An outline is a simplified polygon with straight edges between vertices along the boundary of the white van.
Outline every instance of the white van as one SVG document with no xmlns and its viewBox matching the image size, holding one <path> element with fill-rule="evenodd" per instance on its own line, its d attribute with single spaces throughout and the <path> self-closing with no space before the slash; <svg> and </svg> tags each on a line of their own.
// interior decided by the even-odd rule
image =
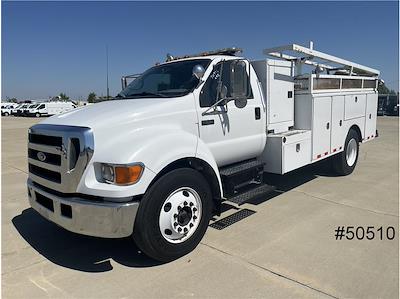
<svg viewBox="0 0 400 299">
<path fill-rule="evenodd" d="M 42 103 L 30 108 L 27 112 L 28 117 L 29 116 L 34 116 L 38 117 L 43 116 L 49 116 L 58 114 L 66 112 L 75 108 L 76 108 L 76 104 L 75 106 L 72 102 L 45 102 L 47 103 Z"/>
<path fill-rule="evenodd" d="M 31 111 L 32 111 L 36 110 L 34 109 L 38 107 L 40 103 L 39 104 L 37 103 L 33 103 L 29 105 L 23 110 L 23 111 L 22 115 L 27 116 L 31 115 Z"/>
<path fill-rule="evenodd" d="M 1 115 L 4 116 L 8 116 L 12 114 L 12 109 L 13 109 L 19 105 L 16 103 L 9 103 L 9 105 L 7 105 L 3 104 L 1 108 Z"/>
<path fill-rule="evenodd" d="M 25 103 L 23 104 L 18 106 L 14 109 L 12 110 L 12 114 L 18 116 L 22 116 L 24 114 L 24 110 L 28 108 L 31 104 L 29 103 Z"/>
</svg>

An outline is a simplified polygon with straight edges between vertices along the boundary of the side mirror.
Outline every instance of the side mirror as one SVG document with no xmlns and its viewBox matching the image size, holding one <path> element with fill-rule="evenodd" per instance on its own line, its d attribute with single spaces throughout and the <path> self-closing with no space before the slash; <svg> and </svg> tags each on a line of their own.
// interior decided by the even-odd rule
<svg viewBox="0 0 400 299">
<path fill-rule="evenodd" d="M 200 80 L 204 75 L 205 71 L 204 67 L 203 66 L 198 64 L 194 66 L 192 72 L 195 77 Z"/>
<path fill-rule="evenodd" d="M 243 60 L 236 60 L 231 63 L 230 77 L 231 85 L 231 97 L 235 99 L 242 100 L 247 99 L 248 97 L 249 80 L 249 76 L 247 76 L 246 66 L 246 62 Z"/>
</svg>

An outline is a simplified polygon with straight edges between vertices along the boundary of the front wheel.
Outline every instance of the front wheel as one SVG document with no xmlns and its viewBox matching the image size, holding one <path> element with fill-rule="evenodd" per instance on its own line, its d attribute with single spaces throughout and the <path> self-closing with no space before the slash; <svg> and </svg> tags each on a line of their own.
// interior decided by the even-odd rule
<svg viewBox="0 0 400 299">
<path fill-rule="evenodd" d="M 10 113 L 6 112 L 5 111 L 4 116 L 9 116 L 9 114 Z"/>
<path fill-rule="evenodd" d="M 40 113 L 36 113 L 35 115 L 37 118 L 40 117 Z"/>
<path fill-rule="evenodd" d="M 334 156 L 332 161 L 334 170 L 337 174 L 342 175 L 348 175 L 352 173 L 356 165 L 358 160 L 359 150 L 359 138 L 357 133 L 355 130 L 351 129 L 348 134 L 345 141 L 344 150 L 340 153 Z"/>
<path fill-rule="evenodd" d="M 146 193 L 142 199 L 136 216 L 133 237 L 139 248 L 147 255 L 157 260 L 167 262 L 178 258 L 190 252 L 198 245 L 205 233 L 212 213 L 212 197 L 209 185 L 200 172 L 189 168 L 182 168 L 170 172 L 160 178 Z"/>
</svg>

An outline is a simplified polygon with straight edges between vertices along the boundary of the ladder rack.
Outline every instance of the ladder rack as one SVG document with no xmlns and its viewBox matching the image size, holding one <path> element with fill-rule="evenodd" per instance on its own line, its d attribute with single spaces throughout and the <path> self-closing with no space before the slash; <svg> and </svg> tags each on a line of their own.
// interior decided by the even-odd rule
<svg viewBox="0 0 400 299">
<path fill-rule="evenodd" d="M 301 66 L 304 64 L 310 65 L 326 69 L 328 71 L 338 71 L 343 70 L 347 71 L 349 75 L 360 75 L 365 76 L 378 77 L 380 73 L 378 70 L 368 67 L 331 55 L 313 49 L 313 44 L 311 41 L 309 48 L 295 44 L 271 48 L 263 50 L 263 54 L 294 62 L 297 68 L 298 75 L 301 75 Z M 313 60 L 318 58 L 322 62 L 315 61 Z M 329 63 L 335 63 L 337 66 L 330 65 Z M 290 54 L 283 53 L 288 51 Z"/>
</svg>

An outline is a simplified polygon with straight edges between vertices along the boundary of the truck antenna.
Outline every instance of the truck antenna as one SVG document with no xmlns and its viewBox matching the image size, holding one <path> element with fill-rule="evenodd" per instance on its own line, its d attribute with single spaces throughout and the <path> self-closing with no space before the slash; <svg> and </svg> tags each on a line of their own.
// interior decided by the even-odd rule
<svg viewBox="0 0 400 299">
<path fill-rule="evenodd" d="M 109 74 L 108 57 L 108 45 L 106 45 L 106 76 L 107 92 L 107 101 L 109 98 Z"/>
</svg>

